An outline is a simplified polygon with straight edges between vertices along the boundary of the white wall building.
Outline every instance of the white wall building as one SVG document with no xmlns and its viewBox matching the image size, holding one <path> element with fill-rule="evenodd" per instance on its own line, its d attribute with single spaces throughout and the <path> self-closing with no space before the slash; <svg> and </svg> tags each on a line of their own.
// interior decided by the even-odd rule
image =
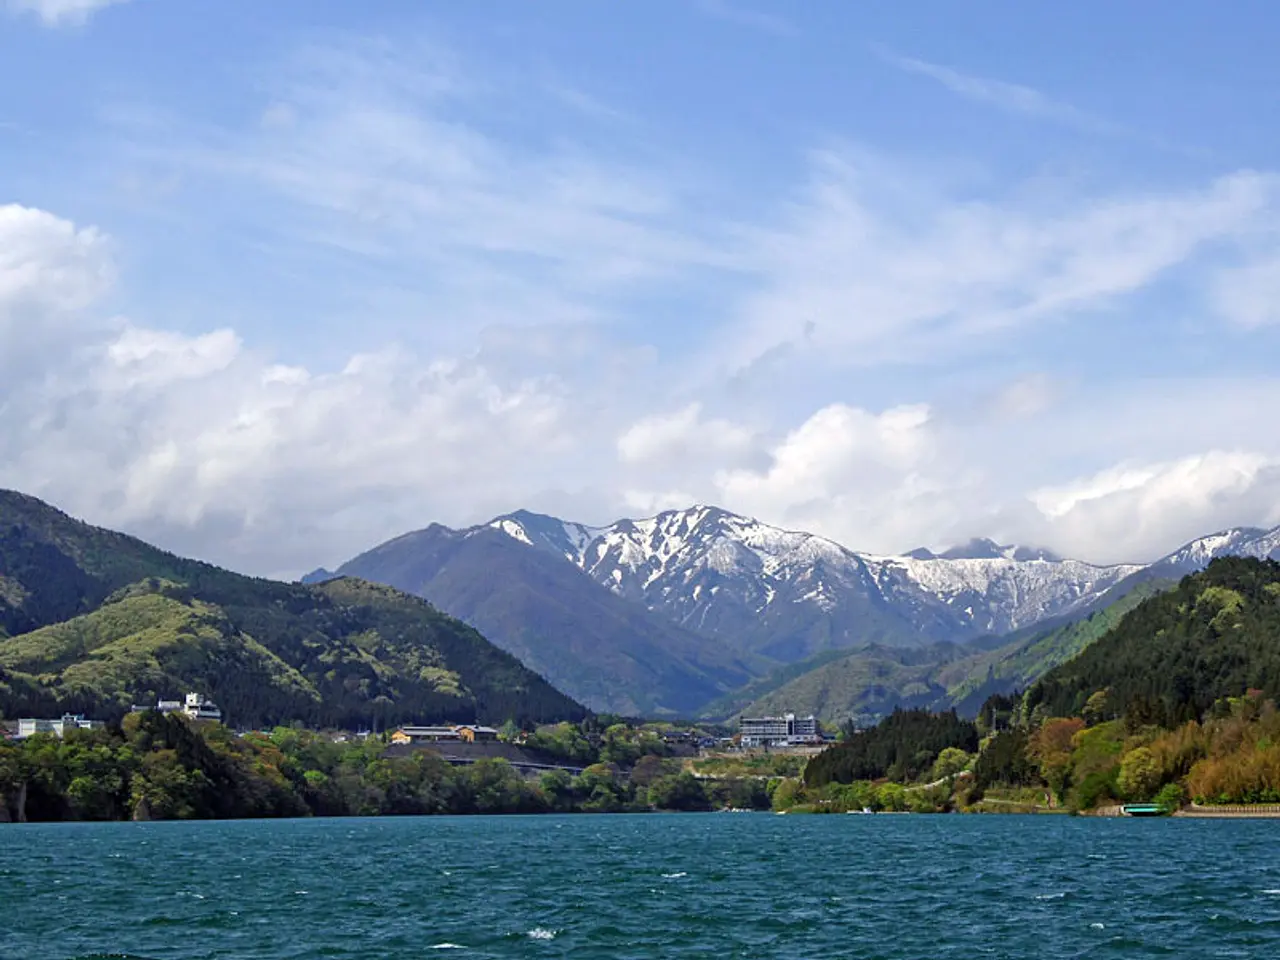
<svg viewBox="0 0 1280 960">
<path fill-rule="evenodd" d="M 188 692 L 183 701 L 173 700 L 159 700 L 155 706 L 136 705 L 132 707 L 133 713 L 153 709 L 163 714 L 180 713 L 191 719 L 221 722 L 224 715 L 217 705 L 197 692 Z"/>
<path fill-rule="evenodd" d="M 220 722 L 222 718 L 222 711 L 214 703 L 198 693 L 190 692 L 186 696 L 182 711 L 186 716 L 192 719 L 214 721 Z"/>
<path fill-rule="evenodd" d="M 61 719 L 20 718 L 17 738 L 22 739 L 41 733 L 53 734 L 59 737 L 63 737 L 66 731 L 72 729 L 81 729 L 86 730 L 99 729 L 105 725 L 100 721 L 88 720 L 81 715 L 64 714 Z"/>
<path fill-rule="evenodd" d="M 745 747 L 763 747 L 810 744 L 821 741 L 821 733 L 816 716 L 798 717 L 791 712 L 782 716 L 749 718 L 745 717 L 740 718 L 741 745 Z"/>
</svg>

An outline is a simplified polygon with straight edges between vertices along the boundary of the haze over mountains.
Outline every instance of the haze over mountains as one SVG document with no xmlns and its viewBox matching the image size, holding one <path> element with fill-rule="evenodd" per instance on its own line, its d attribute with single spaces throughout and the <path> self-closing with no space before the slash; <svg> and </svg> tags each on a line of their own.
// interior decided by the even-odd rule
<svg viewBox="0 0 1280 960">
<path fill-rule="evenodd" d="M 902 556 L 878 556 L 854 551 L 825 538 L 771 526 L 715 507 L 697 506 L 597 528 L 522 510 L 461 531 L 437 525 L 389 541 L 342 565 L 335 574 L 376 580 L 419 595 L 473 625 L 566 692 L 597 709 L 686 712 L 787 665 L 838 658 L 838 652 L 874 646 L 888 651 L 973 641 L 1080 618 L 1117 600 L 1145 581 L 1164 581 L 1200 568 L 1216 555 L 1280 556 L 1280 530 L 1240 528 L 1197 540 L 1155 563 L 1100 566 L 1030 548 L 980 540 L 937 554 L 921 549 Z M 335 575 L 319 570 L 306 579 L 319 581 Z"/>
</svg>

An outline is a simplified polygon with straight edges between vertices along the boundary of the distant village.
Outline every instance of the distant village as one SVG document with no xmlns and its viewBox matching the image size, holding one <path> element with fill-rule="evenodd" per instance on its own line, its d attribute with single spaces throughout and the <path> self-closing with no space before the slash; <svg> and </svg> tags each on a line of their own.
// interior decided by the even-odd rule
<svg viewBox="0 0 1280 960">
<path fill-rule="evenodd" d="M 668 745 L 698 752 L 708 751 L 814 749 L 832 741 L 834 737 L 825 735 L 816 717 L 788 713 L 778 716 L 744 717 L 739 719 L 737 736 L 709 736 L 695 728 L 682 729 L 673 727 L 662 731 L 661 737 Z M 507 742 L 500 742 L 500 731 L 495 727 L 478 724 L 451 725 L 402 725 L 385 737 L 392 752 L 430 748 L 459 763 L 490 756 L 503 756 L 517 766 L 532 769 L 577 769 L 560 763 L 546 763 L 531 754 L 522 753 L 524 736 L 518 734 Z M 225 722 L 222 710 L 203 694 L 192 691 L 182 700 L 159 699 L 155 704 L 132 705 L 133 713 L 151 710 L 164 714 L 176 714 L 198 722 Z M 70 730 L 94 730 L 104 727 L 103 721 L 68 713 L 59 718 L 19 718 L 16 730 L 6 729 L 5 735 L 14 739 L 25 739 L 41 733 L 62 737 Z M 335 732 L 332 739 L 339 742 L 370 737 L 371 731 Z"/>
</svg>

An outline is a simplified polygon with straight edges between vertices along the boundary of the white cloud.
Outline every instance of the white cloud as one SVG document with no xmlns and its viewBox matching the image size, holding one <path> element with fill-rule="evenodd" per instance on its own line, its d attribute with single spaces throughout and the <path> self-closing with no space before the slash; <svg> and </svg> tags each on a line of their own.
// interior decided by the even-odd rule
<svg viewBox="0 0 1280 960">
<path fill-rule="evenodd" d="M 1246 329 L 1280 324 L 1280 256 L 1270 255 L 1240 266 L 1225 268 L 1219 272 L 1211 288 L 1210 302 L 1220 315 L 1232 323 Z"/>
<path fill-rule="evenodd" d="M 1033 491 L 1029 498 L 1043 514 L 1051 519 L 1061 518 L 1080 505 L 1104 499 L 1117 494 L 1141 489 L 1160 474 L 1161 466 L 1140 466 L 1120 464 L 1087 478 L 1060 487 L 1048 487 Z"/>
<path fill-rule="evenodd" d="M 43 211 L 13 204 L 0 206 L 0 382 L 13 384 L 42 376 L 42 367 L 52 358 L 76 350 L 78 339 L 68 334 L 92 321 L 82 313 L 110 286 L 113 270 L 108 241 L 94 229 L 77 229 L 73 224 Z"/>
<path fill-rule="evenodd" d="M 778 228 L 750 234 L 751 257 L 765 281 L 761 290 L 742 304 L 735 366 L 742 368 L 785 346 L 853 366 L 870 366 L 890 360 L 925 360 L 983 348 L 992 338 L 1114 307 L 1123 298 L 1148 287 L 1210 245 L 1236 244 L 1275 216 L 1280 182 L 1273 176 L 1248 172 L 1225 176 L 1199 190 L 1134 197 L 1074 198 L 1068 203 L 1014 192 L 1000 200 L 978 201 L 938 194 L 937 185 L 889 170 L 876 158 L 829 152 L 817 156 L 814 179 Z"/>
<path fill-rule="evenodd" d="M 25 304 L 61 311 L 80 309 L 90 304 L 109 286 L 112 274 L 105 239 L 93 228 L 78 229 L 71 223 L 44 211 L 15 204 L 0 205 L 0 311 L 10 312 Z"/>
<path fill-rule="evenodd" d="M 142 329 L 127 325 L 117 339 L 107 347 L 106 358 L 126 385 L 166 385 L 174 381 L 204 377 L 227 368 L 234 362 L 242 347 L 240 339 L 233 331 L 225 329 L 192 338 L 171 332 Z"/>
<path fill-rule="evenodd" d="M 1147 559 L 1220 525 L 1280 521 L 1280 445 L 1267 428 L 1280 400 L 1280 381 L 1175 382 L 1075 395 L 1071 404 L 1051 403 L 1053 383 L 1040 374 L 1026 374 L 965 414 L 912 403 L 875 411 L 836 401 L 800 415 L 719 414 L 707 399 L 671 407 L 661 391 L 627 390 L 650 374 L 633 356 L 608 362 L 609 341 L 552 329 L 494 329 L 477 353 L 427 357 L 400 348 L 354 354 L 333 372 L 283 363 L 249 346 L 230 328 L 192 335 L 96 316 L 112 272 L 108 238 L 38 210 L 7 208 L 0 248 L 0 329 L 8 338 L 3 359 L 26 355 L 38 377 L 8 378 L 0 389 L 0 484 L 30 491 L 100 523 L 125 528 L 176 549 L 255 572 L 295 574 L 314 564 L 336 562 L 386 537 L 434 520 L 464 524 L 525 504 L 593 522 L 700 501 L 717 503 L 784 525 L 823 533 L 859 549 L 887 552 L 990 534 L 1098 560 Z M 573 375 L 586 368 L 601 374 L 596 380 Z M 1081 476 L 1080 463 L 1100 464 Z"/>
<path fill-rule="evenodd" d="M 649 464 L 668 468 L 679 462 L 694 458 L 711 458 L 717 462 L 724 463 L 751 452 L 754 445 L 753 432 L 743 426 L 724 419 L 703 419 L 701 404 L 695 402 L 671 414 L 645 417 L 630 426 L 617 440 L 619 458 L 626 464 Z"/>
<path fill-rule="evenodd" d="M 427 360 L 396 349 L 357 355 L 330 374 L 277 364 L 247 348 L 231 329 L 191 336 L 125 322 L 96 320 L 93 295 L 102 295 L 110 269 L 105 237 L 40 211 L 6 208 L 0 212 L 0 367 L 24 356 L 34 368 L 30 380 L 9 376 L 0 381 L 0 485 L 26 490 L 99 522 L 154 536 L 166 545 L 258 572 L 300 572 L 310 558 L 336 560 L 367 545 L 370 537 L 435 518 L 478 519 L 473 511 L 510 503 L 516 476 L 525 493 L 554 485 L 576 438 L 555 378 L 510 378 L 469 359 Z"/>
<path fill-rule="evenodd" d="M 1090 132 L 1109 134 L 1127 134 L 1126 128 L 1100 117 L 1095 116 L 1063 102 L 1057 101 L 1029 86 L 970 75 L 943 65 L 881 51 L 880 56 L 887 62 L 907 72 L 927 77 L 940 83 L 950 91 L 964 98 L 993 106 L 1006 112 L 1053 121 Z"/>
<path fill-rule="evenodd" d="M 1069 549 L 1090 549 L 1107 553 L 1106 559 L 1119 559 L 1116 554 L 1124 550 L 1131 559 L 1149 559 L 1193 538 L 1247 521 L 1271 525 L 1280 522 L 1280 456 L 1246 451 L 1212 450 L 1204 453 L 1158 463 L 1122 464 L 1065 485 L 1033 491 L 1029 497 L 1050 521 L 1056 541 Z"/>
<path fill-rule="evenodd" d="M 7 0 L 7 5 L 11 12 L 18 14 L 28 13 L 37 16 L 47 27 L 72 26 L 81 25 L 97 12 L 108 7 L 126 2 L 128 0 Z"/>
<path fill-rule="evenodd" d="M 474 520 L 477 504 L 509 503 L 513 481 L 526 492 L 556 480 L 551 471 L 573 442 L 572 427 L 554 383 L 496 381 L 485 369 L 465 362 L 430 362 L 395 352 L 355 357 L 338 373 L 318 374 L 271 365 L 222 333 L 190 338 L 130 327 L 79 366 L 73 386 L 9 399 L 27 430 L 5 431 L 0 483 L 23 488 L 104 523 L 157 534 L 169 546 L 201 544 L 193 551 L 256 571 L 298 571 L 310 557 L 332 561 L 369 545 L 369 539 L 435 519 Z"/>
<path fill-rule="evenodd" d="M 766 467 L 721 471 L 714 481 L 720 499 L 734 508 L 786 525 L 817 530 L 858 545 L 861 549 L 886 550 L 903 538 L 916 534 L 932 520 L 939 487 L 932 474 L 939 449 L 928 406 L 912 404 L 876 413 L 835 403 L 819 410 L 781 439 L 771 451 Z"/>
</svg>

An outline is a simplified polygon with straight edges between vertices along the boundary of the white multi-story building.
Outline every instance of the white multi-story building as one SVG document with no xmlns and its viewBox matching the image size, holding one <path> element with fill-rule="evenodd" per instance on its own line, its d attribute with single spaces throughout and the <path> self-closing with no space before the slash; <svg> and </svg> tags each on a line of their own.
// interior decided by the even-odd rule
<svg viewBox="0 0 1280 960">
<path fill-rule="evenodd" d="M 197 692 L 188 692 L 184 701 L 172 700 L 159 700 L 154 707 L 134 705 L 132 709 L 136 712 L 153 709 L 163 714 L 179 713 L 191 719 L 221 722 L 223 713 L 217 705 Z"/>
<path fill-rule="evenodd" d="M 221 722 L 222 718 L 222 711 L 214 703 L 198 693 L 191 692 L 186 695 L 184 704 L 181 712 L 191 719 Z"/>
<path fill-rule="evenodd" d="M 66 731 L 72 729 L 92 730 L 101 728 L 104 724 L 100 721 L 90 720 L 85 719 L 82 715 L 65 714 L 59 719 L 20 718 L 17 738 L 22 739 L 41 733 L 50 733 L 62 738 Z"/>
<path fill-rule="evenodd" d="M 818 722 L 815 716 L 798 717 L 794 714 L 789 713 L 782 716 L 749 718 L 745 717 L 740 719 L 741 744 L 745 747 L 762 747 L 786 745 L 799 745 L 820 742 L 822 738 Z"/>
</svg>

